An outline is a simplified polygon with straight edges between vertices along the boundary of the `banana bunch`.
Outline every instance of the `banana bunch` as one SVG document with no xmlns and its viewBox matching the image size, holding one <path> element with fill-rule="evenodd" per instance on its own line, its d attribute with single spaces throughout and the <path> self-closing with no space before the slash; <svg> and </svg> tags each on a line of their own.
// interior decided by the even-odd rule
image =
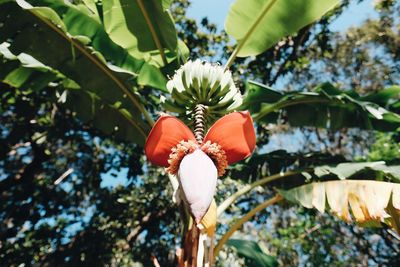
<svg viewBox="0 0 400 267">
<path fill-rule="evenodd" d="M 172 99 L 162 99 L 164 107 L 167 111 L 178 113 L 180 117 L 187 120 L 191 118 L 196 106 L 200 104 L 204 106 L 208 124 L 213 122 L 218 118 L 230 111 L 234 110 L 242 104 L 242 96 L 233 81 L 231 72 L 218 65 L 214 65 L 207 62 L 203 62 L 199 60 L 189 61 L 183 65 L 167 83 L 167 90 L 171 93 Z"/>
</svg>

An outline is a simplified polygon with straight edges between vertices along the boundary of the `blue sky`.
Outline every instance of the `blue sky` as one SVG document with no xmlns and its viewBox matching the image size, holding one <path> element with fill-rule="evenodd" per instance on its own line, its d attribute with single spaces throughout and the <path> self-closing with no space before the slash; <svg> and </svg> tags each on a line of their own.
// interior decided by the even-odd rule
<svg viewBox="0 0 400 267">
<path fill-rule="evenodd" d="M 219 29 L 223 29 L 224 21 L 228 13 L 229 8 L 231 4 L 235 0 L 193 0 L 190 8 L 188 11 L 188 16 L 196 19 L 199 21 L 204 17 L 208 17 L 210 21 L 217 24 Z M 333 24 L 331 29 L 335 31 L 343 31 L 352 26 L 358 25 L 362 22 L 369 17 L 376 17 L 376 13 L 373 8 L 373 0 L 367 0 L 357 5 L 354 0 L 349 9 Z"/>
</svg>

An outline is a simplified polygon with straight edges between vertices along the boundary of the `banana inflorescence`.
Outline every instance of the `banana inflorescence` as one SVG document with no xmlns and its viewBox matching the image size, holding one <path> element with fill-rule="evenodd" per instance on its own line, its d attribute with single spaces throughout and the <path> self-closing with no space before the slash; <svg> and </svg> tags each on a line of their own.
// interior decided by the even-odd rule
<svg viewBox="0 0 400 267">
<path fill-rule="evenodd" d="M 242 96 L 235 85 L 230 71 L 217 64 L 212 64 L 207 62 L 203 62 L 199 60 L 189 61 L 180 68 L 176 72 L 172 79 L 167 84 L 167 90 L 171 93 L 172 99 L 165 99 L 163 104 L 166 110 L 180 114 L 180 117 L 194 127 L 195 119 L 194 113 L 202 107 L 203 117 L 208 119 L 202 122 L 210 125 L 217 119 L 230 111 L 232 111 L 241 105 L 242 101 Z"/>
</svg>

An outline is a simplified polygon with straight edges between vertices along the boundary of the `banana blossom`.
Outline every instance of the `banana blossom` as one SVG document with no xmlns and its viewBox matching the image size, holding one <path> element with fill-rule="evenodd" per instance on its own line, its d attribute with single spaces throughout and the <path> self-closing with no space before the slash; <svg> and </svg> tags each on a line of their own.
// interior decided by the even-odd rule
<svg viewBox="0 0 400 267">
<path fill-rule="evenodd" d="M 215 122 L 210 128 L 201 144 L 197 142 L 195 137 L 191 130 L 181 121 L 174 116 L 166 115 L 161 116 L 156 122 L 149 135 L 145 145 L 145 152 L 149 161 L 155 165 L 167 167 L 168 172 L 177 176 L 184 195 L 183 198 L 188 204 L 192 215 L 197 223 L 200 223 L 213 201 L 213 197 L 216 189 L 217 177 L 223 175 L 228 164 L 232 164 L 244 159 L 250 155 L 255 148 L 256 138 L 252 119 L 248 111 L 242 112 L 234 112 L 224 116 Z"/>
</svg>

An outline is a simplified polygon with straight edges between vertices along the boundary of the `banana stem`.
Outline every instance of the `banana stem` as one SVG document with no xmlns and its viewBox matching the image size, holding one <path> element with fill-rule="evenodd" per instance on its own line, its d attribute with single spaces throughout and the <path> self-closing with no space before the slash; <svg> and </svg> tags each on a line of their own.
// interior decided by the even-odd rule
<svg viewBox="0 0 400 267">
<path fill-rule="evenodd" d="M 205 116 L 206 106 L 202 104 L 198 104 L 195 106 L 194 115 L 194 131 L 195 137 L 198 143 L 200 144 L 203 142 L 206 124 L 205 126 Z"/>
</svg>

